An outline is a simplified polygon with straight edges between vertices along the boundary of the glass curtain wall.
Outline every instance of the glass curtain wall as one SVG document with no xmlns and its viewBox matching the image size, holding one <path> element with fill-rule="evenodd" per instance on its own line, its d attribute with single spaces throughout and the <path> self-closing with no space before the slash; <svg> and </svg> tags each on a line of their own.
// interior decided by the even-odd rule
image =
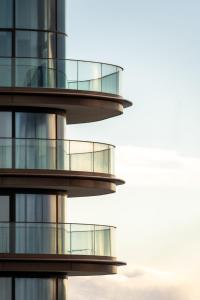
<svg viewBox="0 0 200 300">
<path fill-rule="evenodd" d="M 57 205 L 56 201 L 57 199 L 56 195 L 44 195 L 16 194 L 16 222 L 22 222 L 16 225 L 16 253 L 56 253 L 56 227 L 55 225 L 56 221 Z"/>
<path fill-rule="evenodd" d="M 10 112 L 0 112 L 0 167 L 3 168 L 11 168 L 12 166 L 12 113 Z"/>
<path fill-rule="evenodd" d="M 3 300 L 67 300 L 67 278 L 55 278 L 57 277 L 49 278 L 26 278 L 18 277 L 14 278 L 8 277 L 0 277 L 0 299 Z"/>
<path fill-rule="evenodd" d="M 0 28 L 11 28 L 13 25 L 13 0 L 1 0 L 0 3 L 1 7 L 0 12 Z"/>
<path fill-rule="evenodd" d="M 66 116 L 52 113 L 9 112 L 1 111 L 0 114 L 0 168 L 20 168 L 55 169 L 57 164 L 60 169 L 64 169 L 67 165 L 68 156 L 63 154 L 66 150 L 67 152 L 65 139 L 67 138 L 66 123 Z"/>
<path fill-rule="evenodd" d="M 7 253 L 11 252 L 18 253 L 54 254 L 58 253 L 58 245 L 61 244 L 61 239 L 65 240 L 65 230 L 62 231 L 62 235 L 59 234 L 60 241 L 58 238 L 58 223 L 67 223 L 67 196 L 63 194 L 58 195 L 52 194 L 17 194 L 13 195 L 0 195 L 0 253 Z M 61 227 L 65 229 L 65 226 Z"/>
<path fill-rule="evenodd" d="M 3 300 L 12 300 L 12 278 L 0 277 L 0 299 Z"/>
<path fill-rule="evenodd" d="M 52 31 L 56 31 L 56 14 L 55 16 L 56 8 L 56 0 L 28 0 L 30 1 L 24 0 L 15 0 L 16 12 L 16 27 L 18 28 L 31 29 L 39 29 Z"/>
<path fill-rule="evenodd" d="M 33 113 L 20 112 L 16 114 L 15 123 L 16 135 L 16 168 L 24 168 L 55 169 L 56 167 L 55 161 L 56 149 L 56 131 L 55 114 Z"/>
<path fill-rule="evenodd" d="M 0 0 L 0 61 L 0 86 L 39 87 L 57 87 L 59 78 L 57 72 L 57 59 L 66 59 L 66 45 L 67 41 L 66 26 L 66 0 Z M 63 60 L 64 67 L 66 65 Z"/>
</svg>

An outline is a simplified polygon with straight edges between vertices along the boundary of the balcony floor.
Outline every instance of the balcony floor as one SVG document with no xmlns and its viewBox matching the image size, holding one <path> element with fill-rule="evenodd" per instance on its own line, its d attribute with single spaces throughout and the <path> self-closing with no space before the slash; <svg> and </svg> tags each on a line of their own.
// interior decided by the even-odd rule
<svg viewBox="0 0 200 300">
<path fill-rule="evenodd" d="M 18 88 L 14 87 L 10 88 L 0 88 L 0 107 L 4 108 L 9 107 L 21 107 L 30 109 L 33 108 L 47 109 L 63 110 L 67 112 L 68 124 L 72 124 L 92 122 L 98 121 L 117 116 L 123 113 L 123 109 L 132 105 L 130 101 L 126 100 L 119 96 L 97 92 L 80 91 L 54 88 Z"/>
</svg>

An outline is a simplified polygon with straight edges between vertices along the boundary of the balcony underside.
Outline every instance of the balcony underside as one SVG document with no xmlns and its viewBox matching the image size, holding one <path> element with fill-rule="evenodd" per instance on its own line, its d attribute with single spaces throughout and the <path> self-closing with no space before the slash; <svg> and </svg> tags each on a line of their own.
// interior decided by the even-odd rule
<svg viewBox="0 0 200 300">
<path fill-rule="evenodd" d="M 0 270 L 1 274 L 24 274 L 22 273 L 31 274 L 37 273 L 58 274 L 64 274 L 68 276 L 82 276 L 105 275 L 117 274 L 117 266 L 122 266 L 126 264 L 123 262 L 116 261 L 116 258 L 110 257 L 91 256 L 67 255 L 49 255 L 45 254 L 41 255 L 15 254 L 0 254 Z"/>
<path fill-rule="evenodd" d="M 68 124 L 84 123 L 98 121 L 117 116 L 123 113 L 123 109 L 132 105 L 132 103 L 119 96 L 97 92 L 93 92 L 51 88 L 17 88 L 13 87 L 11 88 L 0 88 L 0 107 L 4 108 L 9 107 L 34 108 L 47 109 L 47 108 L 56 110 L 60 109 L 66 111 L 67 114 Z"/>
<path fill-rule="evenodd" d="M 99 173 L 81 172 L 50 170 L 44 170 L 10 169 L 0 169 L 0 189 L 27 189 L 31 190 L 36 189 L 55 191 L 66 191 L 69 197 L 76 197 L 95 196 L 107 194 L 112 193 L 116 191 L 116 186 L 119 185 L 124 184 L 123 180 L 118 179 L 111 175 Z"/>
</svg>

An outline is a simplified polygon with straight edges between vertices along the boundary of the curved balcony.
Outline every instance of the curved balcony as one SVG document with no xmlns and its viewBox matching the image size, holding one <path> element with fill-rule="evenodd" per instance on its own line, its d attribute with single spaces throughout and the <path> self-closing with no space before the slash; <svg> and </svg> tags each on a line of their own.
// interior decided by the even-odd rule
<svg viewBox="0 0 200 300">
<path fill-rule="evenodd" d="M 73 171 L 99 173 L 112 174 L 114 173 L 114 146 L 107 144 L 83 141 L 65 140 L 41 139 L 28 139 L 18 138 L 14 139 L 10 138 L 0 138 L 0 168 L 25 169 L 37 169 L 58 170 Z"/>
<path fill-rule="evenodd" d="M 29 107 L 59 109 L 67 111 L 68 124 L 72 124 L 97 121 L 105 119 L 119 115 L 123 113 L 123 109 L 132 105 L 132 103 L 122 98 L 121 93 L 121 77 L 123 69 L 118 66 L 103 63 L 86 61 L 57 59 L 18 58 L 0 58 L 0 106 Z"/>
<path fill-rule="evenodd" d="M 95 196 L 115 192 L 117 185 L 125 183 L 121 180 L 114 177 L 114 146 L 106 144 L 90 142 L 80 141 L 59 140 L 47 139 L 0 138 L 0 187 L 7 189 L 14 188 L 19 189 L 23 188 L 32 189 L 57 190 L 66 191 L 69 197 Z"/>
<path fill-rule="evenodd" d="M 41 88 L 50 88 L 67 89 L 81 91 L 85 91 L 107 93 L 117 95 L 121 95 L 121 74 L 123 70 L 121 67 L 109 64 L 89 61 L 84 61 L 68 59 L 67 60 L 61 59 L 49 59 L 27 58 L 0 58 L 0 87 Z"/>
<path fill-rule="evenodd" d="M 0 223 L 0 253 L 30 254 L 48 254 L 71 255 L 103 256 L 114 257 L 115 255 L 115 240 L 114 236 L 116 227 L 100 225 L 76 224 L 33 223 Z"/>
</svg>

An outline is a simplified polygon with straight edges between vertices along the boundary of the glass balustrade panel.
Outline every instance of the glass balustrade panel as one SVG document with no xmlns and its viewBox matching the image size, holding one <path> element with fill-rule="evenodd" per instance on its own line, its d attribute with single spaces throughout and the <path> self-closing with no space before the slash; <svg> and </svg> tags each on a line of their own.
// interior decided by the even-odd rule
<svg viewBox="0 0 200 300">
<path fill-rule="evenodd" d="M 64 140 L 57 140 L 57 169 L 62 170 L 70 170 L 70 156 L 69 149 L 70 141 Z"/>
<path fill-rule="evenodd" d="M 100 63 L 88 62 L 78 61 L 78 90 L 82 90 L 93 91 L 101 92 L 101 65 Z"/>
<path fill-rule="evenodd" d="M 72 247 L 71 224 L 58 224 L 58 253 L 61 254 L 72 254 Z"/>
<path fill-rule="evenodd" d="M 117 94 L 118 94 L 119 87 L 118 84 L 118 76 L 117 67 L 112 65 L 110 65 L 102 64 L 102 92 L 106 93 Z"/>
<path fill-rule="evenodd" d="M 56 169 L 56 141 L 54 140 L 26 139 L 16 139 L 15 142 L 16 146 L 15 147 L 15 152 L 16 168 L 23 169 Z"/>
<path fill-rule="evenodd" d="M 109 145 L 97 143 L 94 143 L 94 172 L 107 173 L 109 173 Z"/>
<path fill-rule="evenodd" d="M 70 154 L 70 158 L 69 156 L 70 162 L 70 170 L 73 171 L 84 171 L 93 172 L 93 143 L 89 142 L 74 141 L 70 141 L 70 150 L 69 148 Z"/>
<path fill-rule="evenodd" d="M 0 168 L 12 168 L 12 155 L 13 143 L 12 139 L 2 138 L 0 138 Z"/>
<path fill-rule="evenodd" d="M 14 61 L 16 61 L 15 66 L 16 70 L 16 78 L 15 76 L 16 81 L 15 83 L 16 87 L 33 87 L 37 88 L 38 87 L 55 88 L 56 86 L 56 61 L 51 59 L 43 59 L 23 58 L 18 58 Z"/>
<path fill-rule="evenodd" d="M 95 245 L 94 244 L 94 226 L 92 225 L 87 225 L 71 224 L 71 254 L 76 255 L 94 255 L 95 250 L 94 249 Z"/>
<path fill-rule="evenodd" d="M 46 223 L 41 224 L 37 223 L 16 223 L 14 228 L 13 226 L 13 230 L 15 230 L 15 240 L 16 238 L 15 245 L 15 251 L 16 253 L 47 254 L 56 254 L 57 250 L 56 243 L 56 224 Z"/>
<path fill-rule="evenodd" d="M 10 251 L 10 224 L 5 222 L 6 223 L 2 222 L 0 224 L 0 253 L 9 253 Z"/>
<path fill-rule="evenodd" d="M 57 63 L 57 84 L 58 88 L 60 88 L 76 90 L 78 89 L 78 62 L 73 60 L 58 60 Z"/>
<path fill-rule="evenodd" d="M 12 85 L 12 59 L 6 58 L 0 58 L 0 87 L 11 87 Z"/>
<path fill-rule="evenodd" d="M 106 226 L 101 226 L 97 225 L 99 226 L 95 226 L 95 255 L 106 256 L 111 256 L 111 237 L 110 228 Z"/>
<path fill-rule="evenodd" d="M 85 255 L 108 256 L 116 257 L 115 232 L 115 228 L 106 226 L 96 225 L 74 224 L 67 224 L 35 223 L 8 223 L 0 222 L 0 253 L 11 253 L 48 254 L 57 254 Z"/>
</svg>

